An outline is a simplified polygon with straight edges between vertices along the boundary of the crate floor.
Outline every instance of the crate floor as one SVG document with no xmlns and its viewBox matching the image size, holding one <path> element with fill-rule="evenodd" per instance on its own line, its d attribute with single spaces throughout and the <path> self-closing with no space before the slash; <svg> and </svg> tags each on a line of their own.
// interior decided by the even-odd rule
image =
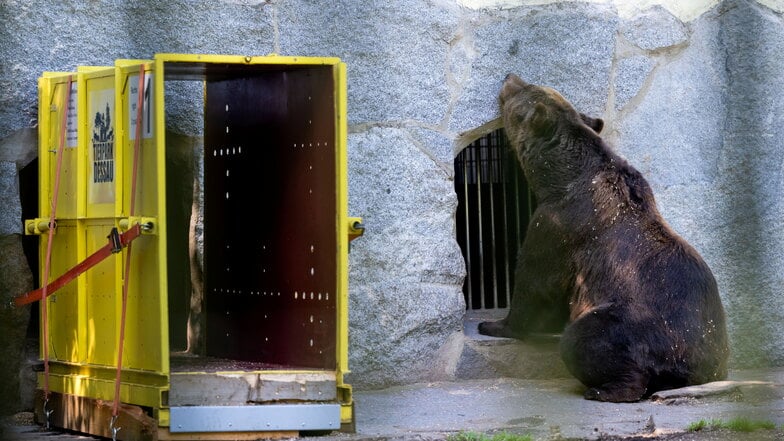
<svg viewBox="0 0 784 441">
<path fill-rule="evenodd" d="M 247 361 L 195 355 L 189 353 L 175 352 L 170 354 L 170 371 L 174 373 L 197 372 L 215 373 L 218 372 L 254 372 L 261 371 L 304 370 L 311 371 L 314 369 L 296 366 L 267 363 Z"/>
</svg>

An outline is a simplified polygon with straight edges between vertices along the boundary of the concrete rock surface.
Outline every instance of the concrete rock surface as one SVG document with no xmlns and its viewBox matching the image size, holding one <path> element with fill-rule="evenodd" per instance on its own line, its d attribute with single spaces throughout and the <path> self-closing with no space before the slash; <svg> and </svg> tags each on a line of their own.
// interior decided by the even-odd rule
<svg viewBox="0 0 784 441">
<path fill-rule="evenodd" d="M 10 162 L 0 161 L 0 204 L 3 208 L 0 212 L 0 235 L 18 234 L 22 234 L 22 211 L 21 202 L 19 196 L 19 188 L 17 167 L 14 162 Z"/>
<path fill-rule="evenodd" d="M 3 350 L 3 355 L 0 359 L 0 415 L 7 415 L 24 409 L 20 407 L 22 401 L 19 386 L 22 361 L 25 357 L 25 341 L 30 312 L 29 306 L 15 308 L 8 305 L 14 298 L 31 290 L 33 282 L 31 273 L 22 249 L 21 235 L 0 235 L 0 346 Z"/>
<path fill-rule="evenodd" d="M 611 63 L 619 21 L 613 10 L 605 6 L 574 2 L 489 12 L 481 16 L 472 17 L 472 32 L 465 31 L 463 44 L 468 46 L 451 62 L 457 66 L 468 65 L 470 70 L 466 80 L 460 85 L 459 96 L 450 120 L 449 129 L 457 133 L 467 131 L 499 116 L 497 96 L 501 82 L 508 73 L 516 73 L 529 82 L 555 87 L 583 113 L 599 114 L 603 111 L 608 95 Z"/>
<path fill-rule="evenodd" d="M 389 128 L 377 128 L 349 136 L 349 162 L 353 164 L 349 176 L 349 212 L 364 215 L 365 235 L 351 244 L 350 263 L 351 294 L 350 299 L 351 349 L 350 353 L 351 383 L 359 385 L 398 384 L 414 378 L 424 380 L 436 374 L 439 364 L 433 360 L 433 354 L 444 344 L 444 336 L 461 330 L 465 305 L 460 286 L 465 269 L 460 251 L 453 239 L 452 213 L 457 203 L 445 171 L 417 148 L 405 131 Z"/>
</svg>

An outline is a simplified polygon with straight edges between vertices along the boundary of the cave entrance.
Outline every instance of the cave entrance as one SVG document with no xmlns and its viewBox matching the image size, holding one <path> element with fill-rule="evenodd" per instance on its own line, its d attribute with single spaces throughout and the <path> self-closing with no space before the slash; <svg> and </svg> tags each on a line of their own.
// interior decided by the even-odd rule
<svg viewBox="0 0 784 441">
<path fill-rule="evenodd" d="M 455 188 L 458 198 L 456 221 L 457 239 L 466 263 L 467 273 L 463 287 L 467 310 L 491 310 L 508 308 L 514 284 L 514 276 L 518 248 L 524 239 L 528 223 L 535 206 L 535 201 L 514 153 L 509 146 L 505 131 L 501 128 L 477 139 L 460 152 L 454 160 L 455 174 Z"/>
</svg>

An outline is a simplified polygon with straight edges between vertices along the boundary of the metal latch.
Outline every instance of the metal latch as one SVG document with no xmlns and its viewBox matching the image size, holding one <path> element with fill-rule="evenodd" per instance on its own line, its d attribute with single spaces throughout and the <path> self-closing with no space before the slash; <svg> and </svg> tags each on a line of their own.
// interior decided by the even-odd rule
<svg viewBox="0 0 784 441">
<path fill-rule="evenodd" d="M 50 218 L 36 218 L 34 219 L 28 219 L 24 221 L 25 227 L 24 231 L 25 235 L 38 235 L 45 234 L 49 231 L 50 225 L 49 226 Z M 53 227 L 54 232 L 56 233 L 57 224 L 55 220 Z"/>
<path fill-rule="evenodd" d="M 141 225 L 142 234 L 147 234 L 158 235 L 157 218 L 153 217 L 148 217 L 132 216 L 126 219 L 120 219 L 118 223 L 120 228 L 124 231 L 126 231 L 133 225 L 137 224 L 137 223 Z"/>
<path fill-rule="evenodd" d="M 348 226 L 349 242 L 363 235 L 365 230 L 365 226 L 362 222 L 362 218 L 358 217 L 348 217 Z"/>
</svg>

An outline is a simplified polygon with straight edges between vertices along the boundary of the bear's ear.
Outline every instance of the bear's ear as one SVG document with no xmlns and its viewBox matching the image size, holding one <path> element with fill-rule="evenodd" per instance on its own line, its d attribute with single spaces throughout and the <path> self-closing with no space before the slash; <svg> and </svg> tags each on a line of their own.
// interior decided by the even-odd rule
<svg viewBox="0 0 784 441">
<path fill-rule="evenodd" d="M 555 124 L 547 107 L 541 103 L 536 103 L 533 109 L 529 115 L 528 122 L 530 128 L 533 134 L 537 136 L 546 137 L 552 136 L 555 129 Z"/>
<path fill-rule="evenodd" d="M 603 128 L 604 124 L 603 120 L 599 118 L 593 118 L 586 115 L 582 113 L 579 114 L 581 118 L 584 123 L 598 134 L 600 133 Z"/>
</svg>

